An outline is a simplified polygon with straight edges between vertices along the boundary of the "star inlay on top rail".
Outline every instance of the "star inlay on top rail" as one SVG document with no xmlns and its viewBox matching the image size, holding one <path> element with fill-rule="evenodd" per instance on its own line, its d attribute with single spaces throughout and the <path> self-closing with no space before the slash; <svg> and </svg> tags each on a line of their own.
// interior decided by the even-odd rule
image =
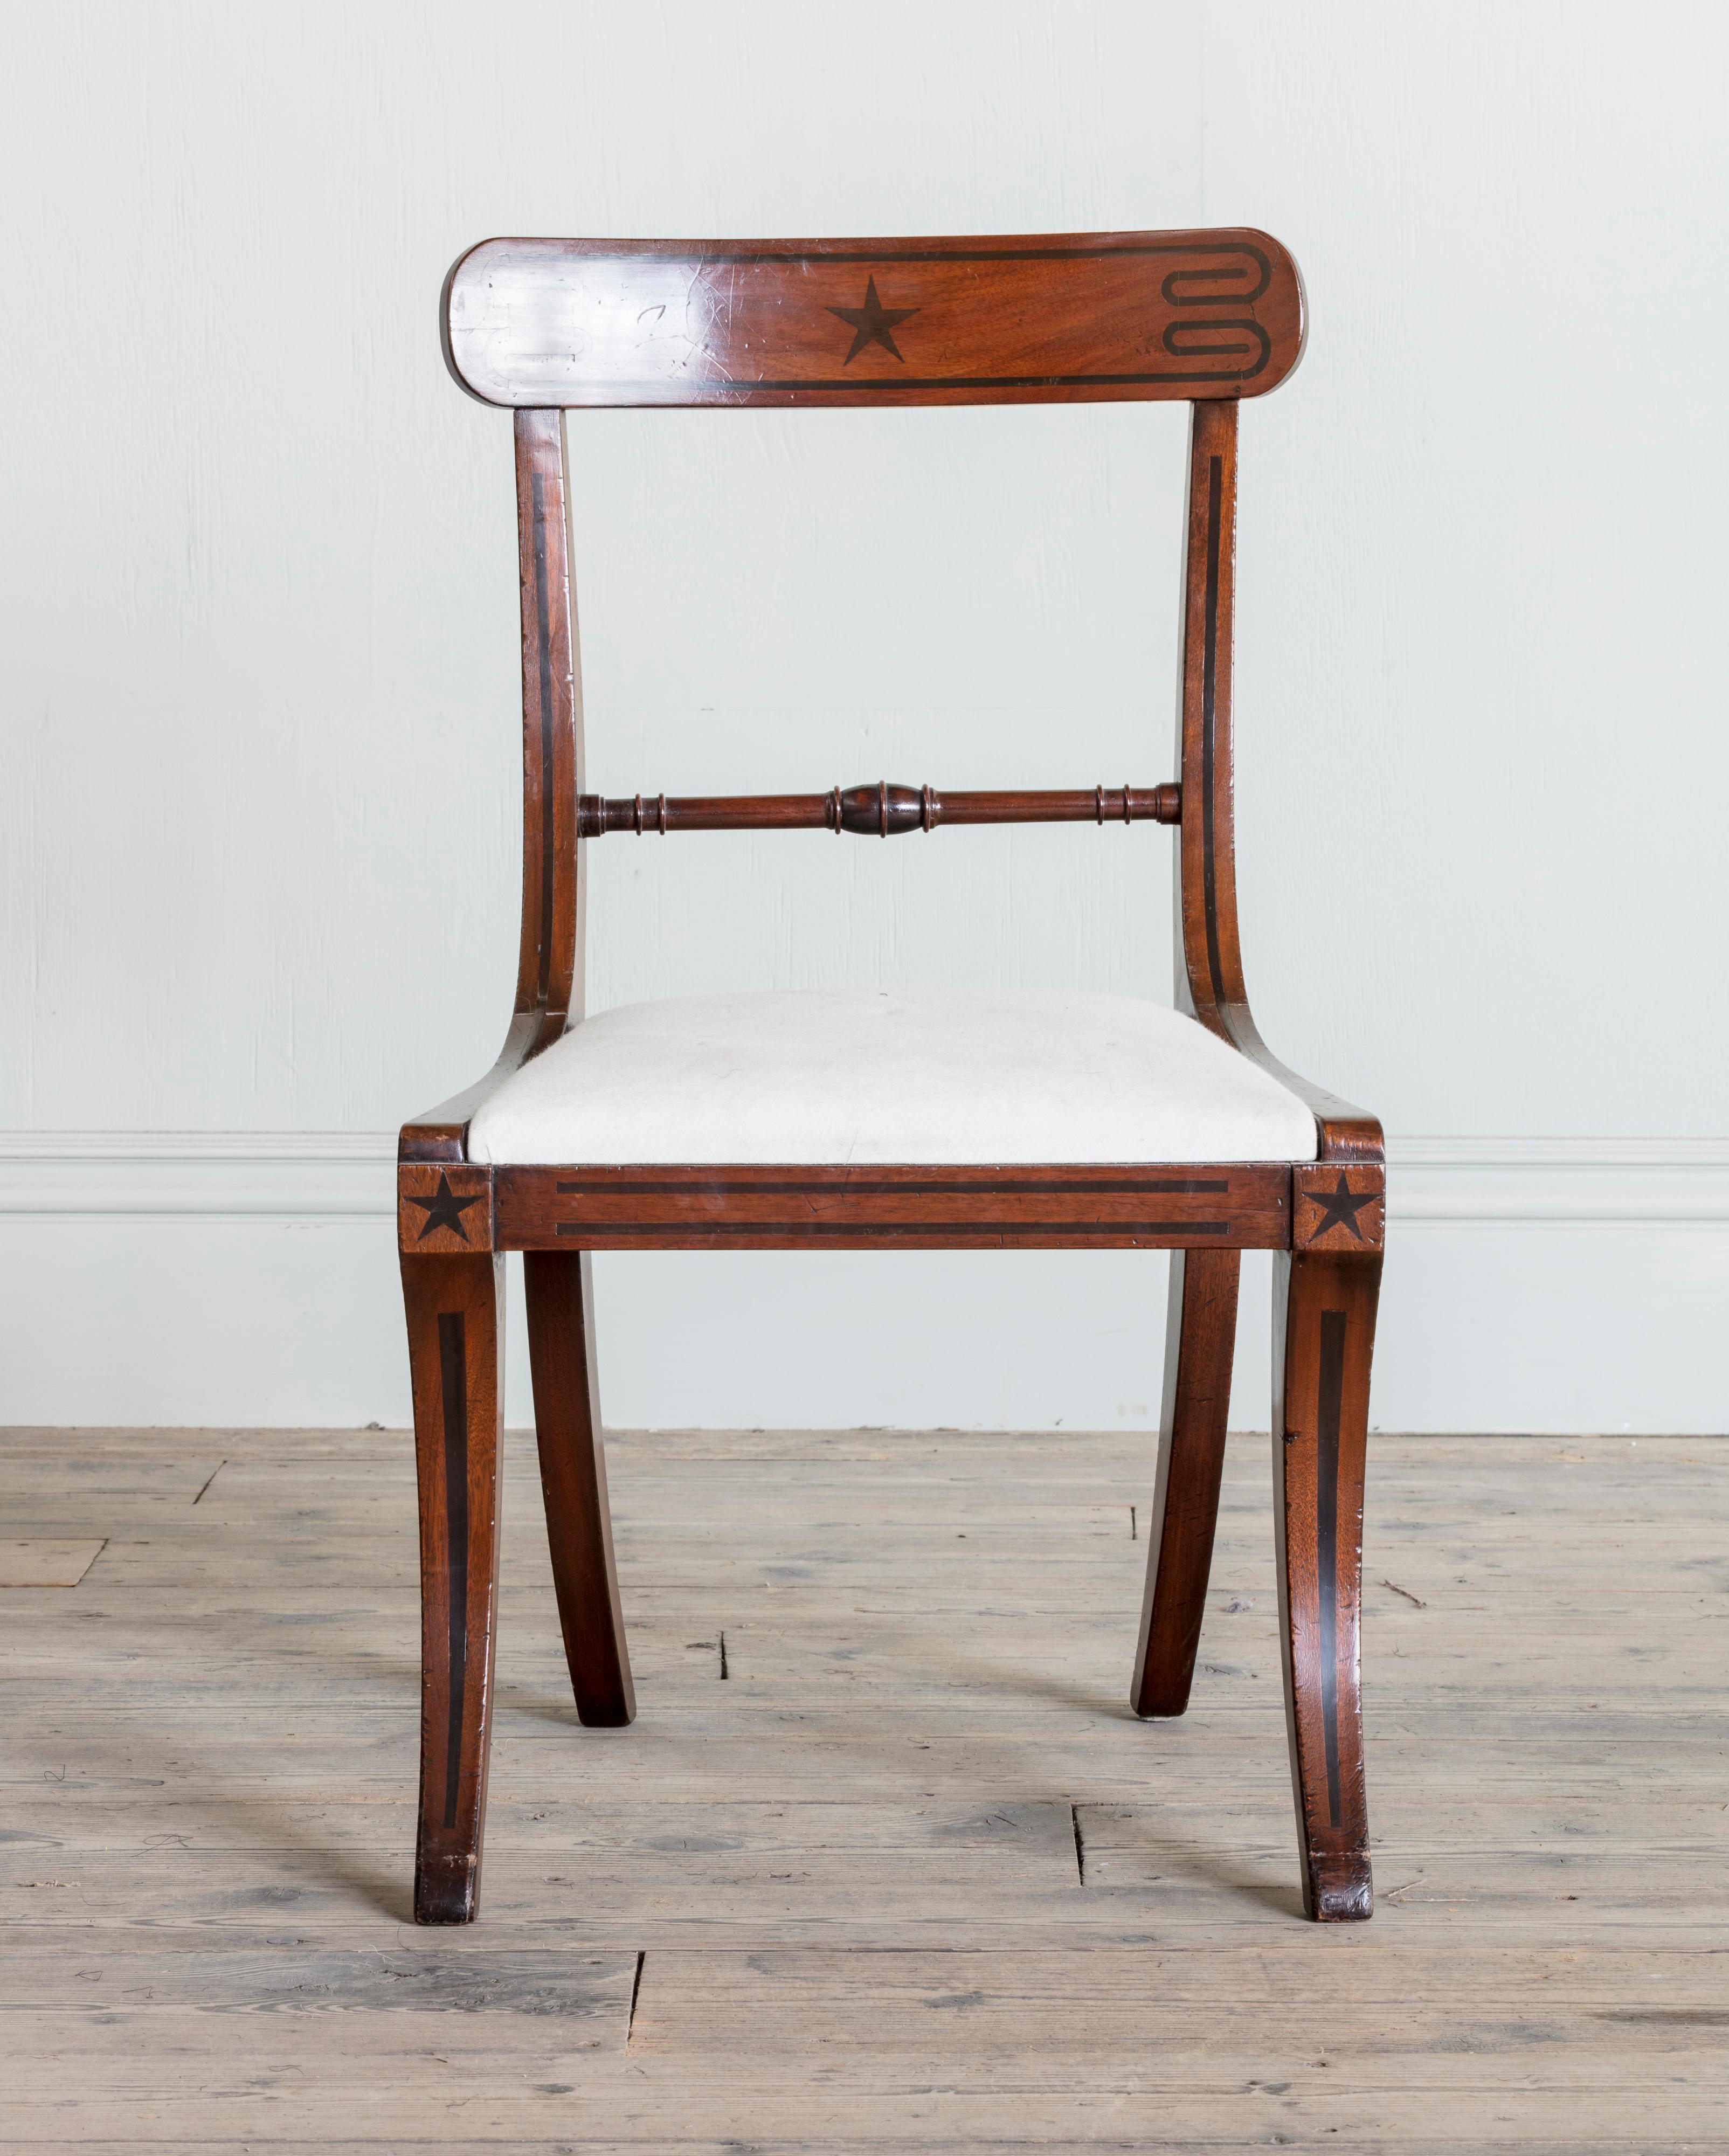
<svg viewBox="0 0 1729 2156">
<path fill-rule="evenodd" d="M 868 277 L 865 298 L 861 306 L 854 308 L 830 305 L 826 311 L 840 318 L 854 330 L 854 338 L 842 365 L 848 365 L 871 343 L 879 343 L 898 361 L 906 363 L 891 333 L 895 328 L 921 311 L 917 307 L 894 310 L 884 306 L 879 297 L 873 275 Z"/>
</svg>

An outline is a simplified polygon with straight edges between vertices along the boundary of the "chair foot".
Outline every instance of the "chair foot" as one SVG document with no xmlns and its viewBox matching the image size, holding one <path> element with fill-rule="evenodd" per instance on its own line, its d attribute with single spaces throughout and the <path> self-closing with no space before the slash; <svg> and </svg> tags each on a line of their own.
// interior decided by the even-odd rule
<svg viewBox="0 0 1729 2156">
<path fill-rule="evenodd" d="M 1322 1922 L 1363 1921 L 1372 1916 L 1373 1899 L 1371 1866 L 1367 1853 L 1343 1857 L 1319 1855 L 1310 1850 L 1306 1851 L 1305 1912 L 1311 1920 Z"/>
<path fill-rule="evenodd" d="M 1172 1252 L 1161 1435 L 1155 1496 L 1147 1524 L 1147 1573 L 1130 1699 L 1133 1712 L 1144 1717 L 1179 1716 L 1188 1706 L 1204 1611 L 1224 1463 L 1236 1324 L 1241 1255 L 1234 1250 L 1197 1250 Z"/>
<path fill-rule="evenodd" d="M 1379 1255 L 1342 1259 L 1300 1253 L 1275 1260 L 1273 1452 L 1280 1602 L 1287 1722 L 1306 1916 L 1318 1922 L 1357 1921 L 1368 1917 L 1372 1907 L 1361 1717 L 1359 1628 L 1362 1509 L 1370 1368 L 1381 1266 Z"/>
<path fill-rule="evenodd" d="M 418 1856 L 414 1887 L 413 1922 L 420 1925 L 451 1925 L 474 1922 L 478 1910 L 479 1855 L 428 1855 L 423 1851 Z"/>
<path fill-rule="evenodd" d="M 499 1517 L 499 1436 L 502 1417 L 501 1259 L 479 1254 L 470 1256 L 404 1256 L 402 1267 L 412 1369 L 419 1500 L 422 1588 L 423 1715 L 414 1917 L 421 1924 L 472 1922 L 477 1909 L 491 1716 Z"/>
<path fill-rule="evenodd" d="M 634 1718 L 635 1702 L 613 1554 L 595 1354 L 591 1257 L 587 1251 L 526 1252 L 525 1282 L 537 1439 L 555 1586 L 569 1672 L 580 1721 L 587 1727 L 613 1727 L 626 1726 Z"/>
</svg>

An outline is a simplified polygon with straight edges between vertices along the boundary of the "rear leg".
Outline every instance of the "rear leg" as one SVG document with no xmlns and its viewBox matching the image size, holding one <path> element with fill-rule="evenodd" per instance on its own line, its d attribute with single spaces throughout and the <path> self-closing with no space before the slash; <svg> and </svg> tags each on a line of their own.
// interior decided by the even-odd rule
<svg viewBox="0 0 1729 2156">
<path fill-rule="evenodd" d="M 595 1358 L 591 1257 L 587 1251 L 530 1251 L 523 1258 L 537 1440 L 557 1597 L 567 1662 L 580 1721 L 589 1727 L 620 1727 L 634 1719 L 635 1703 L 613 1554 Z"/>
<path fill-rule="evenodd" d="M 1143 1717 L 1180 1716 L 1188 1705 L 1203 1614 L 1223 1471 L 1236 1325 L 1241 1255 L 1236 1250 L 1194 1250 L 1172 1253 L 1163 1399 L 1157 1483 L 1148 1526 L 1148 1563 L 1141 1626 L 1130 1697 L 1135 1712 Z"/>
</svg>

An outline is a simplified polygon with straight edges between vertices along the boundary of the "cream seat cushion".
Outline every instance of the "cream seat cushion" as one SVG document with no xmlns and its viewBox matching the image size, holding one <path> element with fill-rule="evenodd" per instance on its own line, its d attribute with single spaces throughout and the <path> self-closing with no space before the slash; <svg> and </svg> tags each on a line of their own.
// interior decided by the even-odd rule
<svg viewBox="0 0 1729 2156">
<path fill-rule="evenodd" d="M 1306 1161 L 1316 1156 L 1314 1118 L 1298 1098 L 1189 1017 L 1150 1001 L 1092 993 L 824 990 L 744 993 L 626 1005 L 587 1019 L 502 1084 L 473 1118 L 469 1156 L 477 1162 L 521 1164 L 729 1163 L 865 1164 Z"/>
</svg>

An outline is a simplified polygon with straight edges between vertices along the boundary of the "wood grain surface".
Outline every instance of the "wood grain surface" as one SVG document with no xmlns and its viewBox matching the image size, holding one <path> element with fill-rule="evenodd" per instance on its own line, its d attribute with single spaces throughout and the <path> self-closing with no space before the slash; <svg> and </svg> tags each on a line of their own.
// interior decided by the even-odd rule
<svg viewBox="0 0 1729 2156">
<path fill-rule="evenodd" d="M 598 1389 L 591 1258 L 586 1250 L 572 1249 L 526 1255 L 524 1280 L 542 1495 L 562 1633 L 578 1717 L 586 1727 L 622 1727 L 634 1719 L 635 1703 L 613 1549 Z"/>
<path fill-rule="evenodd" d="M 0 1537 L 105 1544 L 76 1588 L 6 1592 L 8 1742 L 0 1753 L 1 2129 L 10 2145 L 353 2152 L 419 2147 L 886 2152 L 1326 2145 L 1432 2155 L 1706 2149 L 1729 2140 L 1722 1964 L 1729 1949 L 1729 1824 L 1721 1697 L 1729 1447 L 1723 1440 L 1376 1439 L 1362 1674 L 1375 1778 L 1376 1921 L 1329 1933 L 1303 1923 L 1290 1854 L 1265 1436 L 1226 1447 L 1213 1567 L 1187 1718 L 1138 1722 L 1121 1702 L 1156 1469 L 1139 1434 L 612 1434 L 619 1573 L 634 1629 L 641 1714 L 630 1731 L 583 1730 L 571 1701 L 530 1435 L 505 1439 L 504 1553 L 485 1921 L 469 1930 L 416 1930 L 407 1922 L 419 1712 L 413 1446 L 406 1432 L 49 1432 L 6 1438 Z"/>
<path fill-rule="evenodd" d="M 465 1158 L 467 1126 L 483 1099 L 523 1063 L 562 1035 L 567 1023 L 582 1014 L 586 861 L 577 841 L 576 814 L 585 773 L 580 654 L 570 557 L 564 435 L 561 414 L 545 411 L 516 413 L 514 424 L 521 649 L 523 794 L 522 891 L 517 979 L 506 1036 L 491 1070 L 464 1091 L 410 1120 L 399 1136 L 402 1161 L 460 1162 Z M 466 773 L 449 773 L 445 783 L 467 789 Z"/>
<path fill-rule="evenodd" d="M 1280 244 L 1258 230 L 1224 229 L 1013 237 L 700 241 L 500 238 L 472 247 L 448 274 L 442 311 L 447 362 L 459 383 L 485 403 L 521 407 L 983 403 L 1239 397 L 1273 389 L 1299 361 L 1304 338 L 1303 288 L 1294 262 Z"/>
<path fill-rule="evenodd" d="M 422 1682 L 419 1819 L 415 1863 L 415 1921 L 430 1924 L 468 1922 L 477 1911 L 488 1779 L 498 1590 L 500 1443 L 503 1413 L 502 1259 L 477 1255 L 404 1260 L 403 1274 L 414 1404 L 420 1535 Z"/>
<path fill-rule="evenodd" d="M 1126 824 L 1144 820 L 1173 825 L 1180 820 L 1180 789 L 1171 783 L 1143 788 L 1122 786 L 1048 790 L 938 791 L 932 787 L 880 781 L 818 793 L 717 797 L 678 797 L 663 793 L 613 798 L 583 794 L 578 803 L 577 834 L 582 839 L 627 830 L 639 836 L 687 831 L 815 829 L 884 838 L 948 824 L 964 825 L 1063 822 Z"/>
<path fill-rule="evenodd" d="M 1361 1690 L 1362 1565 L 1370 1370 L 1381 1273 L 1380 1260 L 1308 1251 L 1279 1256 L 1274 1262 L 1274 1503 L 1288 1740 L 1303 1866 L 1305 1910 L 1324 1921 L 1362 1921 L 1372 1909 Z"/>
<path fill-rule="evenodd" d="M 1263 1040 L 1252 1013 L 1241 948 L 1237 902 L 1234 700 L 1239 413 L 1235 403 L 1195 403 L 1191 418 L 1177 754 L 1183 816 L 1177 852 L 1177 983 L 1180 1002 L 1212 1029 L 1304 1099 L 1316 1116 L 1319 1159 L 1383 1163 L 1384 1138 L 1378 1119 L 1283 1064 Z"/>
<path fill-rule="evenodd" d="M 1224 1457 L 1237 1321 L 1241 1258 L 1235 1251 L 1190 1250 L 1172 1255 L 1168 1285 L 1164 1376 L 1156 1483 L 1147 1519 L 1147 1558 L 1141 1627 L 1130 1687 L 1130 1705 L 1142 1717 L 1181 1715 L 1188 1704 L 1208 1592 Z"/>
<path fill-rule="evenodd" d="M 1180 1164 L 1136 1166 L 879 1167 L 500 1167 L 494 1170 L 500 1247 L 529 1250 L 583 1248 L 736 1249 L 1080 1247 L 1287 1247 L 1290 1240 L 1290 1168 L 1279 1163 L 1200 1167 Z"/>
</svg>

